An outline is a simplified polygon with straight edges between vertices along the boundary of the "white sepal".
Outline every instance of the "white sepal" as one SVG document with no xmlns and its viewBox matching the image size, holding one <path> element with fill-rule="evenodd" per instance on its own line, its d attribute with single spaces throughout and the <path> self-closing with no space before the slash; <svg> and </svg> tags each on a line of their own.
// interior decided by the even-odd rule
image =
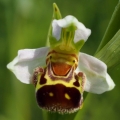
<svg viewBox="0 0 120 120">
<path fill-rule="evenodd" d="M 55 20 L 57 19 L 53 20 L 52 25 L 52 34 L 58 41 L 60 39 L 61 31 L 62 28 L 66 28 L 70 26 L 71 25 L 77 26 L 76 27 L 77 29 L 75 31 L 74 41 L 75 43 L 79 41 L 79 40 L 83 40 L 86 41 L 90 35 L 91 34 L 91 30 L 85 27 L 84 24 L 83 24 L 77 20 L 74 16 L 70 15 L 66 16 L 65 18 L 57 20 Z"/>
<path fill-rule="evenodd" d="M 80 71 L 84 72 L 86 74 L 86 78 L 85 91 L 89 92 L 94 93 L 100 94 L 106 91 L 112 90 L 115 86 L 114 82 L 113 81 L 107 72 L 107 68 L 106 64 L 101 61 L 98 59 L 92 56 L 82 53 L 80 53 L 79 56 L 79 64 L 77 70 L 76 70 L 77 72 Z"/>
<path fill-rule="evenodd" d="M 27 84 L 31 83 L 31 77 L 33 73 L 33 71 L 36 67 L 41 66 L 45 66 L 45 62 L 47 54 L 48 54 L 49 48 L 50 47 L 42 47 L 44 48 L 32 49 L 27 49 L 19 50 L 18 53 L 17 57 L 11 62 L 7 65 L 7 68 L 11 70 L 20 81 Z"/>
</svg>

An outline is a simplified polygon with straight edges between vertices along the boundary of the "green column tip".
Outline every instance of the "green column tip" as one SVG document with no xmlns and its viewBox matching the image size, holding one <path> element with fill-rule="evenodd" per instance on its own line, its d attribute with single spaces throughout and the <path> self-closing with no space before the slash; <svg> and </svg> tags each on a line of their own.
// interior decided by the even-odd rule
<svg viewBox="0 0 120 120">
<path fill-rule="evenodd" d="M 60 11 L 56 3 L 53 3 L 53 19 L 57 19 L 57 20 L 62 18 Z"/>
</svg>

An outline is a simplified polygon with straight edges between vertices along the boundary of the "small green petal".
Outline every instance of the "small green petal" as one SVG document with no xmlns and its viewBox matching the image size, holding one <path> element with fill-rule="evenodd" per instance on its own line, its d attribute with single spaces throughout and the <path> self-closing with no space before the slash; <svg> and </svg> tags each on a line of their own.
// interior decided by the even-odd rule
<svg viewBox="0 0 120 120">
<path fill-rule="evenodd" d="M 62 18 L 62 16 L 58 7 L 56 3 L 53 3 L 53 14 L 52 21 L 53 19 L 57 19 L 57 20 Z M 50 26 L 48 32 L 46 44 L 46 46 L 50 46 L 49 40 L 49 36 L 53 35 L 52 34 L 52 23 L 51 21 Z"/>
<path fill-rule="evenodd" d="M 57 20 L 62 18 L 60 11 L 56 3 L 53 3 L 53 19 L 57 19 Z"/>
</svg>

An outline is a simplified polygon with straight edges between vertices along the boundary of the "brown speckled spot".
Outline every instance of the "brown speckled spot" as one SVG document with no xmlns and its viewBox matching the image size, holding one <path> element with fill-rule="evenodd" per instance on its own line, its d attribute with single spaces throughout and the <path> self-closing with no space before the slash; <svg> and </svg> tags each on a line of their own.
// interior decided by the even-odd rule
<svg viewBox="0 0 120 120">
<path fill-rule="evenodd" d="M 32 79 L 32 83 L 33 83 L 35 87 L 37 83 L 37 77 L 38 73 L 36 72 L 34 72 Z"/>
<path fill-rule="evenodd" d="M 73 88 L 67 87 L 61 84 L 58 84 L 54 85 L 48 85 L 44 86 L 37 91 L 36 93 L 36 97 L 38 105 L 41 107 L 51 111 L 58 111 L 56 112 L 68 111 L 68 112 L 74 109 L 79 109 L 80 104 L 79 104 L 81 99 L 81 95 L 79 91 L 80 90 L 78 90 L 75 88 Z M 66 94 L 70 97 L 70 99 L 66 99 L 65 97 L 65 93 Z M 53 95 L 51 98 L 50 93 L 53 93 Z"/>
</svg>

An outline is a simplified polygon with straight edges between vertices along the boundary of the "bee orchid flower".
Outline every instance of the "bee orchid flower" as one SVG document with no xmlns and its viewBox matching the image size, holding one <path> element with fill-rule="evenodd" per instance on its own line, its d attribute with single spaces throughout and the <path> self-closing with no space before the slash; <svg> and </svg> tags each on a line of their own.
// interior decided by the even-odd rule
<svg viewBox="0 0 120 120">
<path fill-rule="evenodd" d="M 69 15 L 62 19 L 53 19 L 51 31 L 49 35 L 49 39 L 50 45 L 49 47 L 43 47 L 35 49 L 25 49 L 19 50 L 16 58 L 11 62 L 6 67 L 11 70 L 20 81 L 27 84 L 33 83 L 35 86 L 36 96 L 37 102 L 40 107 L 49 111 L 56 111 L 60 113 L 72 113 L 76 111 L 82 107 L 83 99 L 83 92 L 85 91 L 93 93 L 100 94 L 113 89 L 115 85 L 113 81 L 107 72 L 107 67 L 105 63 L 94 57 L 85 53 L 79 52 L 81 48 L 91 34 L 91 30 L 87 28 L 73 16 Z"/>
</svg>

